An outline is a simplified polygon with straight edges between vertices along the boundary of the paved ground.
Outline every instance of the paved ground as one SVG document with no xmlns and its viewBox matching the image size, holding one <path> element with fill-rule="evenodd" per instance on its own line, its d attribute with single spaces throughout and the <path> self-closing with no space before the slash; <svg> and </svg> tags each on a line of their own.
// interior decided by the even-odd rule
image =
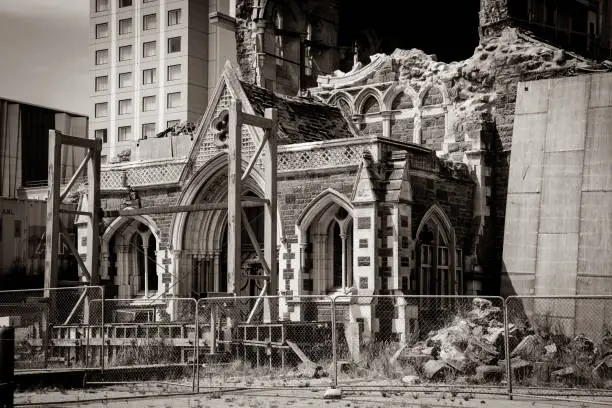
<svg viewBox="0 0 612 408">
<path fill-rule="evenodd" d="M 195 395 L 156 397 L 151 394 L 143 395 L 137 392 L 112 389 L 103 389 L 82 391 L 48 391 L 43 393 L 25 394 L 16 394 L 16 403 L 23 406 L 58 407 L 121 408 L 128 407 L 159 408 L 182 407 L 189 408 L 220 408 L 224 407 L 247 408 L 279 408 L 283 407 L 302 408 L 322 407 L 331 408 L 348 408 L 371 407 L 379 408 L 404 407 L 420 407 L 424 408 L 445 407 L 478 408 L 516 408 L 593 407 L 612 406 L 612 399 L 587 402 L 587 397 L 577 397 L 569 401 L 565 398 L 545 400 L 531 398 L 527 399 L 517 397 L 514 401 L 510 401 L 504 396 L 473 394 L 454 395 L 449 392 L 403 392 L 387 393 L 346 390 L 341 400 L 323 400 L 324 390 L 319 388 L 295 388 L 267 390 L 254 389 L 224 392 L 205 392 Z M 91 402 L 86 402 L 93 399 L 105 399 Z"/>
</svg>

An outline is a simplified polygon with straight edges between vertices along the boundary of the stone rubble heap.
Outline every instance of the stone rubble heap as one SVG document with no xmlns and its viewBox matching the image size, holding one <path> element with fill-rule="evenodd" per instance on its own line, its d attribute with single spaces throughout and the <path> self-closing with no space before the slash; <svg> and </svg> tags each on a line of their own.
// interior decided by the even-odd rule
<svg viewBox="0 0 612 408">
<path fill-rule="evenodd" d="M 505 376 L 506 369 L 505 348 L 505 335 L 502 310 L 486 299 L 475 298 L 472 303 L 473 309 L 464 317 L 456 317 L 450 325 L 439 330 L 430 332 L 426 339 L 404 349 L 397 359 L 403 366 L 410 366 L 426 381 L 441 381 L 463 377 L 475 383 L 492 382 L 500 382 Z M 514 379 L 519 381 L 531 378 L 539 383 L 556 382 L 572 385 L 583 383 L 605 382 L 608 378 L 612 380 L 612 335 L 608 333 L 604 336 L 598 348 L 594 342 L 583 335 L 579 335 L 572 339 L 562 335 L 553 335 L 547 331 L 530 328 L 520 328 L 513 324 L 509 324 L 508 331 L 511 366 Z M 415 376 L 408 375 L 403 382 L 415 384 Z"/>
</svg>

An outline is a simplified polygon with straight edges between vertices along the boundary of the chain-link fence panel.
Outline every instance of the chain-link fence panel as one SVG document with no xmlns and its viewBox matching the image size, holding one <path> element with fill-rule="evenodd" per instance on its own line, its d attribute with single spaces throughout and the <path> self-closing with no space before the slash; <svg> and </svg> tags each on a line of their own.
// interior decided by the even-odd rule
<svg viewBox="0 0 612 408">
<path fill-rule="evenodd" d="M 4 320 L 3 324 L 13 326 L 15 330 L 15 368 L 16 372 L 37 369 L 81 369 L 95 366 L 96 360 L 91 345 L 93 334 L 89 325 L 102 320 L 103 311 L 98 301 L 103 298 L 103 288 L 94 286 L 79 286 L 77 287 L 23 290 L 0 291 L 0 317 Z"/>
<path fill-rule="evenodd" d="M 277 297 L 209 297 L 198 301 L 198 363 L 199 389 L 231 387 L 276 387 L 280 386 L 330 384 L 329 375 L 333 358 L 332 333 L 332 307 L 331 298 L 319 296 Z"/>
<path fill-rule="evenodd" d="M 506 301 L 509 337 L 510 367 L 513 385 L 534 387 L 612 390 L 612 297 L 509 297 Z"/>
<path fill-rule="evenodd" d="M 505 335 L 503 299 L 495 297 L 484 298 L 455 296 L 437 297 L 413 296 L 382 296 L 339 296 L 334 299 L 336 313 L 343 311 L 343 320 L 338 320 L 337 340 L 338 378 L 341 387 L 390 386 L 400 381 L 407 385 L 430 384 L 451 384 L 457 387 L 479 385 L 499 385 L 505 377 L 503 362 L 505 355 Z"/>
<path fill-rule="evenodd" d="M 101 352 L 104 369 L 100 375 L 92 377 L 88 384 L 122 384 L 143 392 L 151 390 L 149 386 L 163 384 L 165 389 L 153 388 L 153 392 L 158 393 L 183 391 L 193 388 L 196 350 L 197 327 L 196 322 L 196 300 L 191 298 L 150 297 L 152 298 L 108 299 L 103 301 L 104 315 Z"/>
</svg>

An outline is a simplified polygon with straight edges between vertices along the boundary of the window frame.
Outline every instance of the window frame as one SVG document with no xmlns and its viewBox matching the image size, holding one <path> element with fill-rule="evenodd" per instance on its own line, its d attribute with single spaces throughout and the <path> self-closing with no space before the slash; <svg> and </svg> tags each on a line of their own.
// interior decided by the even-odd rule
<svg viewBox="0 0 612 408">
<path fill-rule="evenodd" d="M 141 139 L 146 139 L 154 137 L 156 133 L 156 124 L 153 122 L 149 123 L 143 123 L 141 126 Z M 146 136 L 145 133 L 145 126 L 151 126 L 149 125 L 153 125 L 152 130 L 153 128 L 152 135 L 150 136 Z"/>
<path fill-rule="evenodd" d="M 174 119 L 176 120 L 167 120 L 166 123 L 166 129 L 173 127 L 181 123 L 179 119 Z"/>
<path fill-rule="evenodd" d="M 118 87 L 119 89 L 132 87 L 133 85 L 133 73 L 130 71 L 126 72 L 124 72 L 118 73 Z M 129 84 L 122 84 L 122 79 L 125 75 L 129 75 Z"/>
<path fill-rule="evenodd" d="M 127 98 L 129 99 L 124 99 L 118 100 L 117 105 L 117 115 L 119 116 L 128 115 L 133 113 L 133 103 L 131 98 Z M 129 109 L 125 111 L 122 110 L 122 107 L 125 107 L 126 105 Z"/>
<path fill-rule="evenodd" d="M 133 47 L 130 43 L 129 45 L 119 46 L 118 49 L 118 61 L 120 62 L 129 61 L 133 59 Z M 130 49 L 129 58 L 122 58 L 122 50 L 125 49 Z"/>
<path fill-rule="evenodd" d="M 108 63 L 109 55 L 108 49 L 101 49 L 95 51 L 95 64 L 96 66 L 109 64 Z M 104 51 L 105 53 L 105 62 L 99 62 L 100 58 L 99 57 Z"/>
<path fill-rule="evenodd" d="M 95 0 L 95 6 L 96 12 L 102 12 L 107 11 L 109 10 L 110 0 Z M 102 2 L 105 1 L 105 7 L 103 8 L 100 7 L 101 2 Z"/>
<path fill-rule="evenodd" d="M 97 118 L 108 117 L 108 102 L 99 102 L 94 104 L 94 117 Z M 105 108 L 105 114 L 99 114 L 99 107 L 101 108 L 103 105 Z"/>
<path fill-rule="evenodd" d="M 121 19 L 118 22 L 118 33 L 121 37 L 121 35 L 125 35 L 133 33 L 133 20 L 130 16 L 129 18 Z M 125 31 L 125 28 L 122 23 L 128 22 L 129 20 L 129 31 Z"/>
<path fill-rule="evenodd" d="M 152 112 L 156 110 L 157 108 L 157 100 L 156 95 L 147 95 L 142 97 L 142 112 Z M 153 100 L 153 107 L 150 109 L 145 109 L 146 103 L 145 105 L 145 100 Z"/>
<path fill-rule="evenodd" d="M 172 109 L 181 107 L 181 93 L 180 91 L 178 92 L 169 92 L 165 95 L 167 96 L 166 101 L 166 108 L 168 109 Z M 177 105 L 175 105 L 171 106 L 171 98 L 176 97 L 174 96 L 178 95 L 177 102 L 178 100 Z"/>
<path fill-rule="evenodd" d="M 129 141 L 132 135 L 132 130 L 130 125 L 125 125 L 127 126 L 119 126 L 117 129 L 117 141 L 120 142 L 124 142 Z M 122 130 L 127 130 L 125 137 L 122 140 L 121 136 Z"/>
<path fill-rule="evenodd" d="M 129 7 L 133 6 L 133 0 L 118 0 L 118 8 L 122 8 Z M 129 1 L 129 4 L 125 4 L 123 3 L 128 3 Z"/>
<path fill-rule="evenodd" d="M 96 76 L 95 79 L 95 84 L 94 84 L 96 93 L 97 92 L 100 92 L 108 90 L 108 75 L 104 75 L 100 76 Z M 105 86 L 103 87 L 98 86 L 100 85 L 99 80 L 103 78 L 105 78 Z"/>
<path fill-rule="evenodd" d="M 180 64 L 173 64 L 167 66 L 167 81 L 173 81 L 180 80 L 182 76 L 182 65 Z M 173 67 L 178 67 L 178 77 L 174 78 L 171 78 L 170 74 L 171 70 L 171 68 L 175 68 Z"/>
<path fill-rule="evenodd" d="M 149 41 L 145 42 L 142 43 L 142 58 L 148 58 L 153 57 L 157 55 L 157 51 L 156 42 L 154 39 L 153 41 Z M 147 50 L 147 45 L 148 46 L 152 44 L 153 45 L 152 50 L 153 50 L 153 54 L 149 55 L 146 55 L 145 52 L 146 48 Z M 148 48 L 148 49 L 152 49 L 150 48 Z"/>
<path fill-rule="evenodd" d="M 182 48 L 182 43 L 181 36 L 175 36 L 177 37 L 172 37 L 168 38 L 167 43 L 167 53 L 169 54 L 173 53 L 177 53 L 181 52 Z M 177 40 L 178 38 L 178 49 L 173 51 L 171 51 L 171 43 L 173 40 Z"/>
<path fill-rule="evenodd" d="M 149 14 L 143 15 L 143 31 L 147 31 L 156 29 L 157 27 L 157 13 L 153 13 Z M 153 26 L 148 28 L 146 22 L 147 22 L 147 18 L 152 16 L 153 18 Z"/>
<path fill-rule="evenodd" d="M 108 129 L 106 128 L 101 128 L 99 129 L 95 129 L 94 132 L 94 138 L 97 139 L 99 139 L 98 138 L 102 140 L 102 143 L 107 143 L 108 133 Z M 98 136 L 98 132 L 102 132 L 102 137 L 100 137 Z"/>
<path fill-rule="evenodd" d="M 177 25 L 180 25 L 182 22 L 182 10 L 183 9 L 180 8 L 176 9 L 168 10 L 167 21 L 167 26 L 169 27 Z M 171 17 L 175 17 L 176 18 L 171 18 Z"/>
<path fill-rule="evenodd" d="M 143 77 L 142 84 L 142 85 L 146 85 L 155 84 L 156 82 L 156 68 L 149 68 L 147 69 L 143 69 L 142 74 L 142 79 Z M 151 78 L 151 82 L 145 82 L 146 74 L 144 73 L 148 72 L 149 71 L 152 73 Z"/>
<path fill-rule="evenodd" d="M 101 39 L 108 38 L 109 34 L 109 23 L 107 22 L 102 22 L 104 23 L 99 23 L 95 25 L 95 39 Z M 105 35 L 99 35 L 99 29 L 103 26 L 105 26 Z"/>
</svg>

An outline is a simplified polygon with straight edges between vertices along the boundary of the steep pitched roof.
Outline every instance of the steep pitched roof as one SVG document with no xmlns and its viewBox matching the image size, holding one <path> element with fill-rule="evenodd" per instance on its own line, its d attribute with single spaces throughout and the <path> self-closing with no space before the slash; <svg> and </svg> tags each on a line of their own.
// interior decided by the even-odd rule
<svg viewBox="0 0 612 408">
<path fill-rule="evenodd" d="M 303 98 L 280 95 L 266 89 L 240 81 L 240 84 L 256 114 L 263 115 L 266 108 L 277 108 L 279 123 L 279 143 L 286 144 L 319 141 L 351 137 L 355 136 L 340 109 L 323 103 Z"/>
</svg>

